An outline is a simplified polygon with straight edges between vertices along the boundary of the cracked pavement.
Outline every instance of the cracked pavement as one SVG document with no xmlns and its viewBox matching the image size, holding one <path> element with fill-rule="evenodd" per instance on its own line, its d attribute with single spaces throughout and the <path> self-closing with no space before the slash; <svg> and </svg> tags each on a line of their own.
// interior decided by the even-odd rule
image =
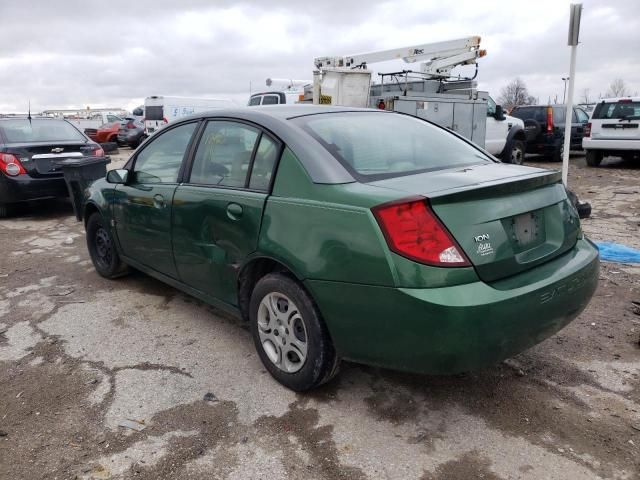
<svg viewBox="0 0 640 480">
<path fill-rule="evenodd" d="M 603 263 L 600 285 L 591 304 L 579 318 L 552 338 L 506 362 L 486 369 L 452 377 L 419 376 L 345 363 L 337 379 L 314 393 L 296 394 L 278 385 L 261 366 L 246 324 L 138 272 L 112 282 L 97 276 L 88 258 L 82 225 L 73 218 L 70 206 L 62 201 L 22 209 L 19 215 L 0 221 L 0 237 L 5 251 L 0 259 L 0 479 L 245 479 L 249 478 L 360 479 L 627 479 L 640 478 L 640 318 L 631 302 L 640 300 L 640 266 Z M 581 199 L 591 200 L 594 214 L 582 226 L 592 239 L 617 241 L 640 249 L 640 168 L 617 160 L 608 160 L 598 169 L 586 169 L 583 157 L 573 157 L 570 183 Z M 141 431 L 118 426 L 125 420 L 134 421 Z M 557 165 L 541 162 L 532 164 L 550 168 Z M 120 156 L 110 168 L 123 164 Z"/>
</svg>

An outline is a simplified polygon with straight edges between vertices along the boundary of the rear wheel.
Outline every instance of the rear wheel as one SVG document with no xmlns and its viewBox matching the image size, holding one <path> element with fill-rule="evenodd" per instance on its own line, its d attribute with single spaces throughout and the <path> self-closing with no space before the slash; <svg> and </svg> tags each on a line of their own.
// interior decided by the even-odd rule
<svg viewBox="0 0 640 480">
<path fill-rule="evenodd" d="M 252 293 L 250 303 L 250 317 L 251 329 L 255 345 L 262 362 L 271 375 L 283 385 L 295 391 L 305 391 L 315 388 L 328 381 L 337 373 L 339 361 L 327 329 L 312 299 L 298 282 L 286 275 L 277 273 L 267 275 L 258 281 Z"/>
<path fill-rule="evenodd" d="M 86 234 L 87 245 L 91 259 L 97 272 L 102 276 L 106 278 L 113 279 L 128 273 L 128 268 L 121 260 L 117 252 L 111 235 L 102 217 L 99 213 L 93 213 L 87 221 Z"/>
<path fill-rule="evenodd" d="M 564 146 L 564 142 L 563 142 L 558 146 L 556 147 L 551 156 L 551 160 L 554 162 L 561 162 L 563 159 Z"/>
<path fill-rule="evenodd" d="M 586 153 L 586 162 L 588 166 L 593 167 L 598 167 L 600 164 L 603 158 L 603 154 L 601 151 L 595 150 L 587 150 Z"/>
<path fill-rule="evenodd" d="M 503 154 L 503 162 L 520 165 L 523 163 L 525 152 L 525 143 L 521 140 L 515 139 L 508 145 Z"/>
</svg>

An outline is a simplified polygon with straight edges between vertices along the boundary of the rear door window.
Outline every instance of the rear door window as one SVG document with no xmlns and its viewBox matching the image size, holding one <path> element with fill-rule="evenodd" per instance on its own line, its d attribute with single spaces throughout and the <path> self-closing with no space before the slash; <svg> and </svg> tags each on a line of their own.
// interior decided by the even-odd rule
<svg viewBox="0 0 640 480">
<path fill-rule="evenodd" d="M 270 105 L 279 104 L 279 96 L 275 95 L 265 95 L 263 99 L 262 105 Z"/>
<path fill-rule="evenodd" d="M 586 123 L 588 120 L 588 114 L 584 111 L 581 109 L 576 109 L 575 112 L 577 116 L 577 119 L 579 123 Z"/>
<path fill-rule="evenodd" d="M 280 145 L 265 134 L 263 134 L 260 141 L 253 164 L 250 179 L 249 188 L 255 190 L 268 191 L 280 151 Z"/>
<path fill-rule="evenodd" d="M 192 168 L 189 183 L 205 185 L 216 185 L 232 187 L 245 187 L 248 172 L 255 145 L 259 134 L 259 130 L 248 125 L 229 121 L 209 121 L 199 142 Z"/>
</svg>

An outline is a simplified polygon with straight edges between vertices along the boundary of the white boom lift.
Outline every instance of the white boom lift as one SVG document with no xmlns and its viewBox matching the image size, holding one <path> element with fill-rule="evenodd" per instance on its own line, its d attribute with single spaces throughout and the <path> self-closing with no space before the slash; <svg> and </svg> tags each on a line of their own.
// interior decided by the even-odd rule
<svg viewBox="0 0 640 480">
<path fill-rule="evenodd" d="M 451 76 L 451 72 L 456 66 L 475 64 L 477 59 L 485 55 L 487 51 L 479 49 L 481 39 L 478 35 L 459 39 L 367 53 L 334 57 L 318 57 L 313 61 L 317 70 L 314 74 L 314 88 L 313 103 L 364 107 L 368 104 L 371 73 L 366 67 L 372 63 L 401 59 L 407 63 L 422 62 L 420 72 L 424 79 L 446 79 Z"/>
</svg>

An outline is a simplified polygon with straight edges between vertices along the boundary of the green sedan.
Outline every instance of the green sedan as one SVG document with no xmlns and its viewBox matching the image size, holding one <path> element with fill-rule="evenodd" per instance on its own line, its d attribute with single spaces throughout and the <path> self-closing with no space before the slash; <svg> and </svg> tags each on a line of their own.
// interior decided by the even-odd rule
<svg viewBox="0 0 640 480">
<path fill-rule="evenodd" d="M 248 321 L 261 361 L 276 380 L 295 391 L 309 390 L 333 378 L 342 359 L 401 370 L 434 374 L 450 374 L 490 365 L 529 348 L 563 328 L 586 307 L 598 284 L 599 252 L 581 231 L 578 215 L 567 197 L 558 172 L 502 163 L 454 133 L 419 118 L 383 111 L 296 105 L 218 111 L 193 116 L 168 125 L 136 150 L 124 169 L 114 170 L 90 187 L 84 210 L 88 248 L 95 268 L 103 277 L 116 278 L 132 267 Z"/>
</svg>

